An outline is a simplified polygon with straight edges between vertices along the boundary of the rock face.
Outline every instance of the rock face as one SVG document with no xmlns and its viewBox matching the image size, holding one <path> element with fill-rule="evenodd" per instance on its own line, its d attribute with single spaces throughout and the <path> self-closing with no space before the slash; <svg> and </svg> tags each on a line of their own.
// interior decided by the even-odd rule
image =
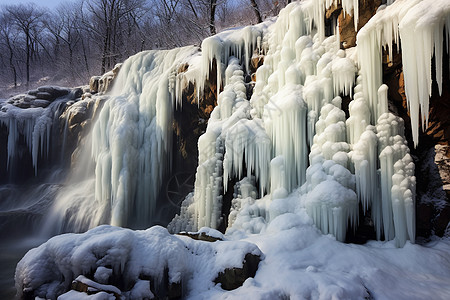
<svg viewBox="0 0 450 300">
<path fill-rule="evenodd" d="M 450 151 L 448 150 L 450 143 L 450 79 L 448 68 L 443 69 L 443 87 L 442 94 L 440 94 L 433 74 L 432 94 L 430 98 L 430 105 L 428 125 L 426 129 L 420 131 L 418 148 L 414 149 L 411 133 L 410 119 L 407 107 L 401 54 L 395 51 L 391 62 L 384 53 L 383 80 L 389 87 L 388 94 L 390 110 L 405 119 L 405 132 L 412 154 L 416 156 L 417 200 L 416 198 L 417 230 L 417 236 L 427 237 L 433 234 L 443 236 L 450 221 Z M 449 57 L 447 53 L 442 61 L 444 65 L 449 65 Z"/>
<path fill-rule="evenodd" d="M 375 0 L 371 1 L 359 0 L 359 14 L 357 30 L 355 32 L 354 18 L 343 11 L 341 3 L 338 6 L 330 8 L 326 14 L 326 18 L 330 19 L 334 17 L 338 19 L 339 23 L 339 31 L 341 43 L 344 49 L 350 48 L 356 46 L 356 37 L 357 33 L 370 19 L 376 12 L 378 8 L 382 3 L 382 0 Z"/>
</svg>

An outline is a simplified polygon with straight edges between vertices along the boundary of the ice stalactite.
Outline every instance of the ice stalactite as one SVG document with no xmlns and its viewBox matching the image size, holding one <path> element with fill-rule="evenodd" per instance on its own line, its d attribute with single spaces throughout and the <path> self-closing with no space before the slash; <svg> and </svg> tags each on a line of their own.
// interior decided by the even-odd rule
<svg viewBox="0 0 450 300">
<path fill-rule="evenodd" d="M 216 63 L 217 71 L 217 87 L 219 91 L 223 83 L 223 74 L 229 62 L 229 58 L 233 57 L 242 60 L 245 67 L 245 71 L 248 72 L 250 59 L 253 54 L 253 50 L 257 48 L 260 45 L 262 37 L 268 23 L 265 22 L 255 26 L 248 26 L 238 30 L 228 30 L 207 38 L 203 41 L 201 46 L 202 50 L 201 74 L 198 78 L 198 92 L 201 94 L 204 89 L 204 85 L 205 79 L 208 80 L 210 71 L 214 62 Z M 257 50 L 262 51 L 262 49 Z"/>
<path fill-rule="evenodd" d="M 445 38 L 448 42 L 450 29 L 450 3 L 445 0 L 434 1 L 426 0 L 397 0 L 377 13 L 360 31 L 357 36 L 358 55 L 364 82 L 364 93 L 376 114 L 372 117 L 372 121 L 376 121 L 381 114 L 375 106 L 378 89 L 382 82 L 382 46 L 388 47 L 389 60 L 393 58 L 393 45 L 405 50 L 401 51 L 405 83 L 405 91 L 411 118 L 412 131 L 414 143 L 417 147 L 419 139 L 419 130 L 420 120 L 422 120 L 422 129 L 426 129 L 428 122 L 429 99 L 431 95 L 432 77 L 432 69 L 431 58 L 435 57 L 435 65 L 436 79 L 440 93 L 442 89 L 442 59 L 444 51 L 449 49 L 448 43 L 444 43 Z"/>
<path fill-rule="evenodd" d="M 38 163 L 40 158 L 48 159 L 51 148 L 53 132 L 59 120 L 59 116 L 63 107 L 68 100 L 67 98 L 62 98 L 52 102 L 48 107 L 35 107 L 23 109 L 6 102 L 0 104 L 1 109 L 0 114 L 0 123 L 8 129 L 7 154 L 7 164 L 6 168 L 10 168 L 19 153 L 17 147 L 21 135 L 28 148 L 28 151 L 32 159 L 31 163 L 37 176 L 38 172 Z"/>
<path fill-rule="evenodd" d="M 399 22 L 399 28 L 402 48 L 406 50 L 402 52 L 402 56 L 405 84 L 405 91 L 408 102 L 408 106 L 411 113 L 411 121 L 413 129 L 413 138 L 416 146 L 418 142 L 419 120 L 419 110 L 422 123 L 422 131 L 428 126 L 429 99 L 432 92 L 432 69 L 431 60 L 434 55 L 435 61 L 435 66 L 436 80 L 440 94 L 442 91 L 442 72 L 443 68 L 442 64 L 444 51 L 449 52 L 450 26 L 450 2 L 445 0 L 431 1 L 425 0 L 412 7 Z M 447 41 L 446 45 L 443 40 Z"/>
<path fill-rule="evenodd" d="M 396 245 L 402 247 L 408 238 L 413 243 L 415 238 L 415 190 L 414 163 L 409 153 L 409 149 L 404 138 L 404 127 L 402 119 L 389 113 L 381 115 L 378 121 L 377 128 L 379 143 L 380 175 L 382 208 L 383 230 L 386 240 L 395 239 Z"/>
<path fill-rule="evenodd" d="M 271 145 L 270 140 L 263 127 L 261 120 L 251 120 L 250 109 L 250 103 L 246 98 L 246 87 L 244 83 L 244 73 L 237 58 L 230 58 L 224 80 L 226 84 L 223 91 L 219 94 L 217 106 L 211 114 L 206 132 L 199 139 L 198 145 L 199 153 L 199 165 L 197 169 L 194 191 L 191 202 L 185 202 L 182 208 L 180 216 L 176 217 L 169 226 L 169 230 L 176 231 L 183 222 L 187 224 L 186 230 L 196 230 L 205 226 L 216 228 L 221 224 L 222 192 L 228 189 L 228 179 L 255 178 L 259 183 L 257 190 L 262 195 L 268 191 L 270 182 L 269 167 L 271 156 Z M 190 218 L 192 222 L 185 222 L 185 220 Z"/>
<path fill-rule="evenodd" d="M 301 86 L 297 85 L 289 85 L 272 97 L 264 109 L 264 116 L 263 118 L 266 128 L 268 134 L 271 138 L 275 156 L 282 155 L 285 160 L 286 170 L 286 188 L 288 192 L 301 184 L 305 181 L 305 172 L 307 165 L 306 128 L 307 106 L 303 99 Z"/>
<path fill-rule="evenodd" d="M 171 168 L 172 114 L 173 100 L 177 94 L 176 90 L 184 87 L 175 86 L 172 73 L 177 71 L 181 64 L 186 62 L 188 58 L 196 55 L 198 50 L 194 47 L 189 47 L 166 51 L 151 51 L 140 53 L 129 58 L 123 65 L 112 91 L 113 96 L 106 102 L 92 131 L 92 155 L 96 164 L 95 171 L 95 198 L 100 203 L 110 203 L 112 225 L 126 226 L 132 222 L 138 224 L 146 224 L 154 214 L 157 197 L 163 178 Z M 133 215 L 133 220 L 129 219 Z"/>
</svg>

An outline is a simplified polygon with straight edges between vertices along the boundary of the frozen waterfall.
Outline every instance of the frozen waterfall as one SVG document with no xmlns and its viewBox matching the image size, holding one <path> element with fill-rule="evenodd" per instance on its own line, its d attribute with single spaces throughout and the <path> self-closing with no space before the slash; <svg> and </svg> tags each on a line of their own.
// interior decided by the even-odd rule
<svg viewBox="0 0 450 300">
<path fill-rule="evenodd" d="M 242 74 L 249 62 L 241 62 L 241 70 L 238 64 L 242 59 L 225 59 L 220 62 L 228 66 L 218 78 L 224 78 L 221 83 L 224 87 L 205 132 L 199 139 L 199 160 L 194 193 L 187 196 L 180 213 L 168 227 L 173 231 L 198 229 L 203 226 L 217 227 L 227 216 L 221 211 L 224 192 L 231 187 L 227 186 L 229 178 L 237 180 L 228 227 L 230 233 L 239 228 L 257 234 L 274 216 L 288 212 L 299 212 L 304 209 L 324 234 L 331 233 L 339 240 L 344 241 L 348 226 L 358 227 L 359 206 L 373 218 L 378 238 L 395 239 L 398 247 L 408 239 L 414 242 L 415 235 L 414 214 L 415 185 L 414 168 L 404 136 L 403 120 L 387 113 L 387 89 L 381 85 L 380 69 L 368 70 L 361 64 L 361 73 L 352 53 L 341 50 L 336 36 L 324 37 L 322 28 L 313 28 L 312 24 L 319 24 L 325 8 L 333 3 L 305 1 L 287 5 L 262 40 L 268 49 L 263 65 L 256 71 L 256 81 L 251 99 L 246 99 Z M 222 46 L 215 45 L 202 54 L 207 59 L 221 57 Z M 342 109 L 341 96 L 351 96 L 348 119 Z M 373 75 L 380 82 L 373 95 L 366 91 L 373 88 L 366 78 Z M 348 1 L 345 7 L 358 8 Z M 243 47 L 242 42 L 235 48 Z"/>
</svg>

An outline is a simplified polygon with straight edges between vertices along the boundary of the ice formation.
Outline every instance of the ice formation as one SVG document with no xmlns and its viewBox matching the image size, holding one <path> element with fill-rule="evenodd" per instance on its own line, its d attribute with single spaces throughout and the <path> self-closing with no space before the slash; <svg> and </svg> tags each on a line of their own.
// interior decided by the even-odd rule
<svg viewBox="0 0 450 300">
<path fill-rule="evenodd" d="M 0 102 L 0 125 L 5 126 L 8 132 L 7 151 L 7 159 L 6 168 L 9 169 L 16 159 L 22 157 L 17 157 L 20 152 L 17 147 L 22 136 L 24 140 L 32 159 L 32 165 L 37 176 L 38 170 L 38 162 L 40 158 L 48 159 L 52 145 L 57 143 L 52 140 L 52 136 L 58 128 L 58 119 L 68 100 L 65 96 L 51 103 L 46 108 L 37 106 L 23 109 L 14 105 L 8 101 Z M 24 99 L 35 104 L 38 101 L 45 101 L 44 100 L 32 99 Z M 30 97 L 30 95 L 24 95 L 25 98 Z"/>
<path fill-rule="evenodd" d="M 174 231 L 182 229 L 195 230 L 202 226 L 217 227 L 223 220 L 221 205 L 230 178 L 240 180 L 246 175 L 247 181 L 259 185 L 256 190 L 261 200 L 248 200 L 253 196 L 243 196 L 238 181 L 229 222 L 229 232 L 234 231 L 233 226 L 243 226 L 242 220 L 265 219 L 264 224 L 283 212 L 291 211 L 279 205 L 285 197 L 298 188 L 299 205 L 304 207 L 318 228 L 325 233 L 332 233 L 339 240 L 344 241 L 348 224 L 354 227 L 358 225 L 359 206 L 373 218 L 378 238 L 395 239 L 398 247 L 404 245 L 407 239 L 414 241 L 413 211 L 415 195 L 414 165 L 406 147 L 402 123 L 398 120 L 386 131 L 387 105 L 387 86 L 381 85 L 381 60 L 378 69 L 368 69 L 361 65 L 362 75 L 358 77 L 358 66 L 339 46 L 335 36 L 325 38 L 321 29 L 312 27 L 311 21 L 321 17 L 317 10 L 331 6 L 332 2 L 305 1 L 289 5 L 281 12 L 276 22 L 270 27 L 268 36 L 263 39 L 268 45 L 263 65 L 257 70 L 253 94 L 249 102 L 244 96 L 244 84 L 240 82 L 241 91 L 236 91 L 236 81 L 229 78 L 237 68 L 238 60 L 232 60 L 225 73 L 224 87 L 205 134 L 199 140 L 199 162 L 194 193 L 188 196 L 179 214 L 168 227 Z M 350 96 L 349 119 L 341 108 L 342 100 L 340 96 Z M 375 81 L 380 80 L 378 87 L 368 83 L 367 74 L 375 74 Z M 266 192 L 277 205 L 259 204 L 267 202 Z M 251 226 L 257 233 L 265 226 Z M 212 55 L 208 52 L 207 57 L 220 57 L 220 53 Z M 375 87 L 374 95 L 366 91 Z M 261 149 L 255 157 L 255 147 Z M 259 160 L 252 159 L 263 153 Z M 392 147 L 393 155 L 387 155 Z M 252 182 L 252 174 L 257 180 Z"/>
<path fill-rule="evenodd" d="M 166 51 L 151 51 L 140 53 L 126 60 L 120 71 L 112 92 L 113 96 L 106 102 L 92 131 L 92 153 L 95 163 L 95 195 L 96 201 L 110 203 L 111 217 L 110 224 L 121 226 L 129 224 L 128 216 L 133 216 L 135 224 L 145 224 L 154 215 L 156 199 L 163 179 L 171 165 L 172 134 L 171 129 L 173 110 L 177 94 L 176 90 L 185 86 L 177 86 L 176 73 L 181 65 L 196 54 L 198 50 L 194 46 Z"/>
<path fill-rule="evenodd" d="M 450 3 L 445 0 L 434 1 L 426 0 L 397 0 L 377 13 L 357 34 L 358 56 L 364 83 L 364 95 L 368 98 L 374 112 L 373 121 L 377 119 L 381 114 L 376 106 L 377 92 L 382 82 L 382 47 L 388 47 L 389 59 L 393 58 L 393 46 L 396 45 L 397 49 L 406 49 L 401 51 L 405 83 L 405 91 L 408 102 L 408 108 L 410 112 L 413 138 L 415 145 L 418 144 L 420 120 L 422 120 L 422 129 L 426 128 L 428 123 L 429 99 L 431 95 L 432 78 L 431 59 L 435 58 L 436 81 L 440 92 L 442 91 L 442 65 L 443 51 L 450 50 L 448 44 L 450 28 Z"/>
</svg>

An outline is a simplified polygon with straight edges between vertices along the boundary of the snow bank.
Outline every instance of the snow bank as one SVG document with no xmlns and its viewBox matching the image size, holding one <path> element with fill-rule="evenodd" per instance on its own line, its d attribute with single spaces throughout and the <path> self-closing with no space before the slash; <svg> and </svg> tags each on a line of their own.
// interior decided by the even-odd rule
<svg viewBox="0 0 450 300">
<path fill-rule="evenodd" d="M 219 273 L 228 268 L 242 268 L 245 255 L 250 254 L 262 256 L 261 251 L 253 244 L 245 241 L 229 242 L 225 241 L 212 243 L 194 240 L 188 237 L 170 235 L 165 228 L 156 226 L 144 231 L 135 231 L 104 225 L 91 230 L 83 234 L 66 234 L 55 237 L 37 248 L 30 250 L 19 263 L 16 270 L 16 286 L 19 298 L 25 293 L 33 291 L 35 295 L 44 298 L 55 298 L 68 290 L 73 280 L 78 280 L 104 291 L 111 291 L 128 298 L 134 299 L 141 287 L 143 278 L 151 278 L 157 286 L 164 284 L 163 277 L 167 271 L 168 283 L 182 283 L 186 293 L 194 295 L 198 292 L 215 287 L 214 281 Z M 71 296 L 75 292 L 70 292 L 62 298 Z M 122 287 L 120 291 L 116 286 Z M 96 282 L 91 279 L 104 282 Z"/>
<path fill-rule="evenodd" d="M 450 265 L 447 257 L 450 250 L 450 240 L 436 241 L 424 246 L 414 245 L 408 242 L 402 249 L 395 248 L 394 242 L 371 242 L 364 246 L 339 243 L 332 237 L 320 234 L 303 208 L 298 208 L 296 213 L 285 213 L 273 219 L 263 234 L 255 235 L 237 232 L 226 241 L 213 243 L 194 240 L 185 236 L 171 236 L 163 227 L 154 227 L 144 231 L 134 231 L 108 226 L 102 226 L 82 234 L 69 234 L 56 237 L 27 253 L 19 263 L 16 272 L 16 285 L 20 293 L 34 291 L 40 298 L 54 298 L 62 293 L 58 299 L 109 299 L 108 291 L 116 292 L 126 299 L 141 299 L 154 295 L 154 284 L 151 291 L 149 280 L 157 282 L 167 269 L 168 283 L 182 282 L 184 299 L 240 299 L 247 297 L 258 299 L 298 298 L 303 299 L 366 299 L 370 297 L 377 299 L 421 299 L 429 297 L 443 300 L 447 298 L 450 290 L 446 283 L 450 275 Z M 247 279 L 241 287 L 227 292 L 213 281 L 219 272 L 232 267 L 240 268 L 246 253 L 259 255 L 263 258 L 254 277 Z M 103 291 L 93 295 L 67 290 L 72 280 L 77 279 Z M 109 281 L 98 282 L 98 273 L 105 274 Z"/>
</svg>

